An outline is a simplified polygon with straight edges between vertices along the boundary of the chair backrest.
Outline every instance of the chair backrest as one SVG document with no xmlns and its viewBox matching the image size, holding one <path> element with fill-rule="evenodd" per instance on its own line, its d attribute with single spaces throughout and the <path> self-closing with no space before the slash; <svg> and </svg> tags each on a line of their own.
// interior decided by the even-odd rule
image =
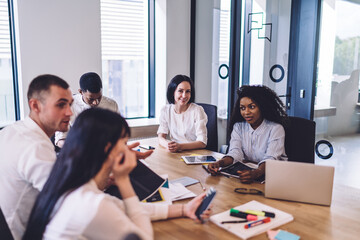
<svg viewBox="0 0 360 240">
<path fill-rule="evenodd" d="M 289 117 L 289 121 L 288 125 L 285 129 L 285 150 L 289 161 L 302 162 L 314 163 L 314 159 L 315 153 L 314 154 L 315 140 L 315 122 L 311 120 L 306 119 L 297 117 Z"/>
<path fill-rule="evenodd" d="M 208 140 L 207 144 L 206 149 L 217 152 L 218 150 L 218 140 L 217 121 L 217 107 L 214 105 L 202 103 L 196 103 L 201 106 L 202 106 L 206 114 L 207 114 L 208 120 L 206 127 L 207 127 L 207 134 Z"/>
<path fill-rule="evenodd" d="M 0 207 L 0 238 L 3 240 L 13 240 L 13 237 L 7 223 Z"/>
</svg>

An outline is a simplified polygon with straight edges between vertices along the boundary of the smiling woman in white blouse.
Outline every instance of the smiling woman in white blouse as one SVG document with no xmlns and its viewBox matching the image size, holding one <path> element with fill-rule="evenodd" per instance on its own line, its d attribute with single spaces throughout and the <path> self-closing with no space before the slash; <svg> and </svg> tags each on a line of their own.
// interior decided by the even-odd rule
<svg viewBox="0 0 360 240">
<path fill-rule="evenodd" d="M 207 165 L 210 172 L 214 174 L 218 172 L 220 167 L 224 167 L 238 161 L 245 161 L 253 162 L 258 164 L 258 168 L 251 171 L 238 171 L 240 181 L 244 183 L 250 183 L 254 180 L 262 177 L 265 173 L 265 165 L 266 160 L 287 160 L 284 147 L 285 137 L 284 125 L 286 125 L 287 117 L 284 106 L 282 102 L 273 90 L 265 86 L 259 85 L 250 86 L 246 85 L 239 88 L 237 92 L 238 98 L 235 104 L 231 118 L 229 128 L 231 135 L 229 150 L 228 154 L 222 159 L 214 163 Z"/>
<path fill-rule="evenodd" d="M 43 189 L 38 196 L 31 213 L 29 221 L 23 239 L 121 239 L 130 233 L 135 233 L 142 239 L 153 239 L 151 220 L 179 217 L 188 217 L 196 220 L 195 211 L 205 196 L 205 192 L 186 204 L 161 205 L 140 203 L 130 182 L 129 173 L 136 167 L 136 153 L 126 145 L 130 134 L 130 130 L 125 120 L 119 114 L 108 110 L 97 108 L 92 108 L 82 112 L 77 118 L 58 157 L 47 181 Z M 109 176 L 112 171 L 115 183 L 118 188 L 123 200 L 118 199 L 103 192 L 108 184 Z M 211 211 L 207 211 L 200 217 L 208 218 Z"/>
<path fill-rule="evenodd" d="M 205 148 L 207 143 L 207 132 L 206 125 L 208 120 L 207 116 L 202 107 L 194 103 L 195 95 L 195 91 L 193 83 L 190 78 L 184 75 L 176 75 L 169 83 L 167 91 L 167 96 L 168 104 L 162 108 L 160 116 L 160 124 L 157 132 L 160 145 L 172 152 L 179 152 L 183 150 L 198 149 Z"/>
</svg>

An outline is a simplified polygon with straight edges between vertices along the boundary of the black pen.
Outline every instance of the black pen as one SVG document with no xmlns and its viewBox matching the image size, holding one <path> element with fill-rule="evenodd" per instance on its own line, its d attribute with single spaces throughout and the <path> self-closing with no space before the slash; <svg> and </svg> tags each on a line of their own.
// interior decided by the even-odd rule
<svg viewBox="0 0 360 240">
<path fill-rule="evenodd" d="M 222 221 L 221 224 L 232 223 L 240 223 L 249 222 L 246 220 L 241 220 L 239 221 Z"/>
<path fill-rule="evenodd" d="M 202 165 L 202 167 L 208 174 L 212 174 L 210 172 L 205 165 Z"/>
</svg>

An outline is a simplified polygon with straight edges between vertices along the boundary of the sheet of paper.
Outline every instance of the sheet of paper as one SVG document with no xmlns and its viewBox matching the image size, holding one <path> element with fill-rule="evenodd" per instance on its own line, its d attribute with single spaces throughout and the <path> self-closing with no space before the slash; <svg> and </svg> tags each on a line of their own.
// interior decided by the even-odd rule
<svg viewBox="0 0 360 240">
<path fill-rule="evenodd" d="M 172 201 L 174 201 L 188 198 L 195 197 L 196 195 L 185 187 L 180 183 L 174 183 L 176 184 L 169 183 L 170 187 L 171 197 Z"/>
<path fill-rule="evenodd" d="M 247 239 L 267 231 L 267 230 L 275 228 L 280 226 L 293 220 L 294 219 L 292 215 L 288 213 L 284 212 L 280 210 L 253 200 L 242 205 L 233 208 L 242 211 L 248 210 L 248 209 L 256 211 L 266 211 L 275 213 L 275 218 L 271 218 L 270 222 L 246 229 L 244 227 L 246 223 L 221 224 L 222 221 L 226 221 L 239 220 L 239 218 L 234 217 L 230 216 L 230 210 L 211 216 L 210 220 L 220 227 L 223 228 L 240 237 L 243 239 Z"/>
</svg>

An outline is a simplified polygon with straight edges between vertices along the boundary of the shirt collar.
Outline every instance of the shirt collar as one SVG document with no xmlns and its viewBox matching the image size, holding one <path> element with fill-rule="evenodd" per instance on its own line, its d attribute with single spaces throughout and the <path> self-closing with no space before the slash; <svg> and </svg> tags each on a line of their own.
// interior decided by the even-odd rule
<svg viewBox="0 0 360 240">
<path fill-rule="evenodd" d="M 251 133 L 253 133 L 253 132 L 258 135 L 261 135 L 266 128 L 267 122 L 267 120 L 265 119 L 263 119 L 262 123 L 254 130 L 249 123 L 246 122 L 246 123 L 248 127 L 248 131 Z"/>
<path fill-rule="evenodd" d="M 24 125 L 28 127 L 29 129 L 34 131 L 41 135 L 42 136 L 50 141 L 50 139 L 44 131 L 40 127 L 35 121 L 28 116 L 24 119 Z"/>
</svg>

